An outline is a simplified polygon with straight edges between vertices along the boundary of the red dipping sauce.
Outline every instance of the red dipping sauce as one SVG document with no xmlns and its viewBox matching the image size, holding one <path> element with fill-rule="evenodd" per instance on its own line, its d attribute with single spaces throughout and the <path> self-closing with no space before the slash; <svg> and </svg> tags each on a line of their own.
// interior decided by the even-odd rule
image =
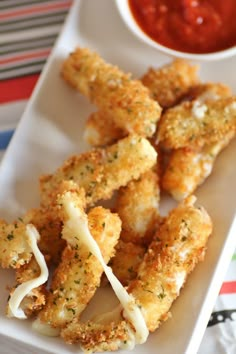
<svg viewBox="0 0 236 354">
<path fill-rule="evenodd" d="M 152 39 L 160 44 L 175 50 L 190 53 L 210 53 L 226 49 L 236 45 L 236 0 L 129 0 L 129 6 L 134 18 L 141 29 Z"/>
</svg>

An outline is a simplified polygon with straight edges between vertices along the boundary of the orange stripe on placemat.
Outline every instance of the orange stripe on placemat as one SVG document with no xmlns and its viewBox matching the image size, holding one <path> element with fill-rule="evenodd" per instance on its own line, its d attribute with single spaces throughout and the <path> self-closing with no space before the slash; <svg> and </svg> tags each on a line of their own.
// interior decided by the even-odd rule
<svg viewBox="0 0 236 354">
<path fill-rule="evenodd" d="M 72 3 L 72 0 L 71 1 L 63 2 L 59 2 L 52 4 L 48 3 L 50 4 L 35 6 L 34 7 L 32 3 L 32 6 L 23 8 L 23 9 L 8 11 L 1 14 L 0 15 L 0 19 L 8 19 L 22 16 L 35 14 L 39 13 L 46 12 L 53 10 L 61 9 L 65 9 L 69 8 Z"/>
<path fill-rule="evenodd" d="M 45 50 L 36 50 L 32 52 L 27 53 L 23 53 L 18 55 L 13 56 L 0 60 L 0 64 L 8 64 L 12 63 L 26 60 L 31 59 L 44 57 L 48 57 L 49 54 L 51 49 L 47 49 Z"/>
<path fill-rule="evenodd" d="M 223 294 L 231 294 L 236 293 L 236 281 L 231 281 L 227 282 L 227 281 L 223 283 L 221 288 L 220 292 L 221 296 Z"/>
<path fill-rule="evenodd" d="M 39 76 L 39 74 L 33 74 L 35 75 L 24 76 L 26 77 L 21 77 L 13 79 L 9 79 L 4 81 L 0 81 L 0 103 L 5 103 L 29 98 L 34 88 Z"/>
</svg>

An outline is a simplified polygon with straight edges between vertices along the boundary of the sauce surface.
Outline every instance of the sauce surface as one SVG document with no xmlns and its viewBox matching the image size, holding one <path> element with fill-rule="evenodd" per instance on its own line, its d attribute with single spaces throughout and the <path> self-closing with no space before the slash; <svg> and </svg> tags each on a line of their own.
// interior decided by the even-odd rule
<svg viewBox="0 0 236 354">
<path fill-rule="evenodd" d="M 184 52 L 193 53 L 210 53 L 232 47 L 236 45 L 236 21 L 235 17 L 236 11 L 236 0 L 129 0 L 129 6 L 132 14 L 139 26 L 151 39 L 169 48 Z"/>
</svg>

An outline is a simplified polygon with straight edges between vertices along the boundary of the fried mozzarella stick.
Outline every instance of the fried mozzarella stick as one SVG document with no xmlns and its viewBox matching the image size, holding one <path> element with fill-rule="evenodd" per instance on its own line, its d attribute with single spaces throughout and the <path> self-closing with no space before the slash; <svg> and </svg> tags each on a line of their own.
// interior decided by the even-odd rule
<svg viewBox="0 0 236 354">
<path fill-rule="evenodd" d="M 87 226 L 100 249 L 105 262 L 107 263 L 114 254 L 114 249 L 119 237 L 121 228 L 121 223 L 117 214 L 113 214 L 108 210 L 101 207 L 96 207 L 90 210 L 88 216 L 85 214 L 84 209 L 86 201 L 84 192 L 82 189 L 79 194 L 76 192 L 66 192 L 58 198 L 58 202 L 60 206 L 64 224 L 62 234 L 63 239 L 67 240 L 67 245 L 62 254 L 62 259 L 53 276 L 49 295 L 45 306 L 39 315 L 40 323 L 45 323 L 53 327 L 63 327 L 73 319 L 78 317 L 85 308 L 91 299 L 100 283 L 101 276 L 103 272 L 102 266 L 90 249 L 85 230 Z"/>
<path fill-rule="evenodd" d="M 129 285 L 129 290 L 137 300 L 138 304 L 142 307 L 144 316 L 148 327 L 151 332 L 158 328 L 161 322 L 167 319 L 172 302 L 178 297 L 181 288 L 184 284 L 188 274 L 192 271 L 198 262 L 203 260 L 205 254 L 207 241 L 212 232 L 212 222 L 208 214 L 204 208 L 194 206 L 196 198 L 192 196 L 188 198 L 171 211 L 157 233 L 156 238 L 150 246 L 139 269 L 137 279 Z"/>
<path fill-rule="evenodd" d="M 157 153 L 148 140 L 136 135 L 131 135 L 104 149 L 98 148 L 82 154 L 70 157 L 53 175 L 45 176 L 41 179 L 41 199 L 43 205 L 50 205 L 50 201 L 54 196 L 57 186 L 64 180 L 72 180 L 81 187 L 85 189 L 87 203 L 91 205 L 102 199 L 109 199 L 112 195 L 114 191 L 127 184 L 130 180 L 139 178 L 141 174 L 147 171 L 155 165 L 157 157 Z"/>
<path fill-rule="evenodd" d="M 199 80 L 197 76 L 197 66 L 193 66 L 185 60 L 177 59 L 169 64 L 157 69 L 150 68 L 147 72 L 141 79 L 142 83 L 150 90 L 151 97 L 158 102 L 163 108 L 167 108 L 177 103 L 189 90 L 192 86 L 197 84 Z M 93 113 L 88 117 L 85 127 L 84 138 L 86 142 L 93 146 L 100 146 L 113 143 L 125 135 L 125 131 L 117 127 L 114 123 L 113 119 L 103 111 L 100 110 Z"/>
<path fill-rule="evenodd" d="M 160 218 L 159 211 L 160 194 L 159 179 L 157 172 L 153 170 L 150 170 L 141 175 L 139 179 L 134 181 L 129 182 L 127 186 L 119 189 L 117 195 L 117 199 L 115 208 L 122 221 L 122 226 L 121 239 L 126 242 L 131 242 L 142 245 L 148 245 L 152 238 L 159 219 Z"/>
<path fill-rule="evenodd" d="M 109 116 L 113 121 L 115 125 L 126 132 L 126 134 L 135 133 L 145 137 L 149 137 L 153 135 L 156 129 L 156 124 L 160 117 L 161 109 L 157 102 L 150 98 L 148 89 L 144 87 L 140 81 L 131 79 L 130 75 L 124 73 L 117 67 L 105 62 L 97 53 L 93 52 L 86 48 L 77 48 L 64 62 L 62 70 L 62 75 L 65 81 L 81 93 L 88 97 L 91 101 L 96 104 L 98 108 Z"/>
<path fill-rule="evenodd" d="M 204 207 L 194 207 L 195 197 L 190 197 L 170 212 L 158 231 L 155 238 L 150 245 L 138 270 L 137 278 L 131 282 L 128 288 L 128 292 L 132 295 L 141 310 L 149 331 L 153 331 L 157 329 L 161 323 L 168 318 L 170 308 L 174 300 L 178 297 L 181 287 L 183 286 L 188 275 L 194 268 L 198 262 L 203 260 L 206 248 L 207 241 L 212 232 L 212 222 Z M 96 317 L 96 321 L 90 321 L 83 323 L 76 321 L 71 322 L 61 333 L 62 337 L 69 343 L 81 342 L 84 349 L 93 352 L 100 352 L 106 350 L 114 351 L 129 345 L 132 347 L 132 334 L 127 328 L 127 321 L 122 315 L 122 310 L 117 309 L 113 312 Z"/>
<path fill-rule="evenodd" d="M 217 143 L 204 146 L 201 150 L 189 147 L 173 150 L 171 154 L 164 174 L 162 178 L 162 187 L 172 195 L 177 200 L 182 200 L 194 192 L 198 186 L 202 184 L 211 173 L 216 159 L 219 154 L 229 143 L 235 135 L 235 131 L 229 133 Z"/>
<path fill-rule="evenodd" d="M 216 157 L 229 143 L 236 133 L 234 131 L 229 133 L 216 143 L 205 145 L 202 149 L 195 148 L 190 145 L 188 147 L 172 150 L 164 175 L 162 177 L 162 187 L 172 195 L 177 200 L 181 200 L 192 194 L 199 185 L 203 183 L 205 179 L 209 176 L 212 171 Z M 216 100 L 225 97 L 230 97 L 232 94 L 231 89 L 227 86 L 220 83 L 207 83 L 205 84 L 200 84 L 192 88 L 189 93 L 189 99 L 191 98 L 203 103 L 207 100 Z"/>
<path fill-rule="evenodd" d="M 160 190 L 159 183 L 159 179 L 156 165 L 154 169 L 142 174 L 138 180 L 129 182 L 127 186 L 119 189 L 117 195 L 115 209 L 122 221 L 122 227 L 121 236 L 116 248 L 116 254 L 112 259 L 110 264 L 114 273 L 123 285 L 127 285 L 136 276 L 138 267 L 142 260 L 147 247 L 150 243 L 161 219 L 159 212 Z"/>
<path fill-rule="evenodd" d="M 141 262 L 146 248 L 150 243 L 160 220 L 159 209 L 160 193 L 159 180 L 157 172 L 153 170 L 150 170 L 142 175 L 138 180 L 129 182 L 127 186 L 119 189 L 117 195 L 115 209 L 122 221 L 122 227 L 121 236 L 116 249 L 116 253 L 111 262 L 111 266 L 114 272 L 114 273 L 123 285 L 127 285 L 131 279 L 135 277 L 138 266 Z"/>
<path fill-rule="evenodd" d="M 191 65 L 188 61 L 181 59 L 175 59 L 174 61 L 162 67 L 158 68 L 151 68 L 145 73 L 141 79 L 143 85 L 147 87 L 150 91 L 151 97 L 157 101 L 162 108 L 168 108 L 177 104 L 187 93 L 191 87 L 196 85 L 199 81 L 198 74 L 198 65 Z"/>
<path fill-rule="evenodd" d="M 236 130 L 236 97 L 228 97 L 215 100 L 208 100 L 203 103 L 196 100 L 189 102 L 185 102 L 179 105 L 169 109 L 163 114 L 158 131 L 157 139 L 164 148 L 171 149 L 176 149 L 189 146 L 201 147 L 207 144 L 211 144 L 219 142 L 227 134 Z"/>
<path fill-rule="evenodd" d="M 25 264 L 29 262 L 32 256 L 32 250 L 28 241 L 26 233 L 26 226 L 24 222 L 19 218 L 15 223 L 9 224 L 3 220 L 0 220 L 0 266 L 3 268 L 18 268 Z"/>
</svg>

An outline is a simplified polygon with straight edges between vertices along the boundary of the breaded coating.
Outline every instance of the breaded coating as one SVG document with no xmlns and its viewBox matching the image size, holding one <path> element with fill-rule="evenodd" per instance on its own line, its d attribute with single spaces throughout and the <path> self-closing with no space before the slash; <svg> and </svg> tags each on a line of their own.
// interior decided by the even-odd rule
<svg viewBox="0 0 236 354">
<path fill-rule="evenodd" d="M 88 216 L 84 213 L 85 199 L 85 195 L 82 189 L 80 194 L 71 192 L 67 192 L 60 196 L 58 200 L 61 210 L 64 223 L 62 236 L 68 243 L 62 254 L 62 259 L 54 273 L 49 294 L 46 305 L 39 315 L 40 321 L 45 322 L 53 327 L 63 327 L 73 319 L 78 317 L 90 301 L 99 285 L 103 269 L 100 263 L 90 250 L 89 245 L 85 243 L 84 236 L 84 228 L 88 225 L 89 230 L 99 246 L 105 262 L 107 263 L 114 254 L 114 249 L 119 237 L 121 228 L 121 222 L 117 214 L 112 214 L 109 210 L 99 207 L 90 210 Z M 72 210 L 74 210 L 78 218 L 75 219 Z"/>
<path fill-rule="evenodd" d="M 162 108 L 168 108 L 178 103 L 184 97 L 191 87 L 195 85 L 199 82 L 198 73 L 198 65 L 191 65 L 188 61 L 181 59 L 175 59 L 174 61 L 162 67 L 154 69 L 155 68 L 150 68 L 143 76 L 141 80 L 144 86 L 146 86 L 150 91 L 152 98 L 158 101 Z"/>
<path fill-rule="evenodd" d="M 36 288 L 35 288 L 23 299 L 21 303 L 21 307 L 24 312 L 28 318 L 34 315 L 42 309 L 45 304 L 47 291 L 45 285 L 42 285 Z M 16 269 L 16 287 L 10 290 L 10 294 L 14 293 L 15 288 L 19 286 L 19 285 L 37 277 L 40 275 L 40 268 L 33 255 L 29 263 L 23 265 L 19 268 Z"/>
<path fill-rule="evenodd" d="M 115 144 L 103 149 L 99 148 L 90 151 L 79 155 L 70 157 L 53 175 L 45 176 L 41 178 L 41 197 L 42 205 L 50 205 L 50 200 L 55 198 L 54 194 L 57 187 L 63 180 L 73 180 L 76 184 L 85 189 L 86 195 L 86 201 L 88 205 L 92 205 L 99 200 L 104 199 L 109 199 L 112 195 L 114 191 L 125 185 L 133 179 L 138 179 L 142 173 L 146 172 L 155 165 L 157 157 L 157 153 L 148 140 L 136 135 L 131 135 L 121 140 Z"/>
<path fill-rule="evenodd" d="M 65 81 L 81 93 L 88 97 L 91 101 L 96 104 L 98 108 L 112 118 L 116 126 L 124 130 L 126 134 L 135 133 L 145 137 L 149 137 L 153 135 L 156 129 L 156 124 L 160 117 L 161 109 L 157 102 L 150 98 L 148 89 L 144 87 L 140 80 L 132 80 L 130 74 L 124 74 L 118 67 L 105 62 L 97 53 L 93 52 L 86 48 L 77 48 L 64 62 L 62 70 L 62 75 Z"/>
<path fill-rule="evenodd" d="M 85 125 L 84 136 L 84 140 L 89 144 L 93 146 L 103 146 L 114 143 L 118 140 L 124 137 L 128 133 L 126 133 L 115 125 L 113 119 L 108 117 L 107 114 L 102 111 L 98 111 L 91 114 L 88 118 Z"/>
<path fill-rule="evenodd" d="M 206 144 L 211 144 L 219 142 L 228 133 L 236 130 L 236 97 L 228 97 L 215 100 L 209 100 L 202 103 L 196 100 L 191 102 L 185 102 L 179 105 L 169 109 L 163 114 L 158 131 L 158 140 L 164 148 L 171 149 L 176 149 L 189 146 L 201 147 Z"/>
<path fill-rule="evenodd" d="M 165 320 L 169 317 L 169 310 L 174 300 L 178 297 L 180 290 L 184 283 L 188 274 L 192 271 L 197 263 L 203 259 L 208 238 L 212 232 L 212 223 L 210 218 L 206 211 L 201 207 L 194 207 L 195 198 L 191 197 L 184 201 L 177 207 L 171 211 L 157 233 L 155 238 L 150 245 L 139 268 L 137 278 L 130 283 L 128 290 L 132 295 L 141 309 L 149 330 L 151 332 L 158 328 L 161 322 Z M 116 320 L 115 318 L 116 312 L 101 316 L 97 322 L 90 321 L 86 323 L 82 323 L 75 321 L 69 324 L 61 333 L 62 337 L 69 343 L 75 343 L 79 341 L 82 345 L 84 349 L 90 352 L 100 352 L 106 350 L 114 351 L 124 347 L 129 341 L 132 335 L 129 331 L 127 321 L 122 318 L 122 311 Z M 111 321 L 107 322 L 110 316 Z"/>
<path fill-rule="evenodd" d="M 122 226 L 121 239 L 126 242 L 131 242 L 143 245 L 148 245 L 152 238 L 158 223 L 160 217 L 159 214 L 160 190 L 159 183 L 159 178 L 157 172 L 153 170 L 149 170 L 149 171 L 141 175 L 141 177 L 137 180 L 129 182 L 127 186 L 119 189 L 117 195 L 117 200 L 115 208 L 122 221 Z"/>
<path fill-rule="evenodd" d="M 109 264 L 112 268 L 113 272 L 122 284 L 123 286 L 127 286 L 130 282 L 132 280 L 136 278 L 138 268 L 143 259 L 144 255 L 146 251 L 146 247 L 132 242 L 125 242 L 120 239 L 116 247 L 116 251 L 115 255 L 111 260 Z"/>
<path fill-rule="evenodd" d="M 107 323 L 98 323 L 90 321 L 83 323 L 76 321 L 71 322 L 66 328 L 61 331 L 61 335 L 65 342 L 71 344 L 80 342 L 83 346 L 83 353 L 95 353 L 111 351 L 115 351 L 122 347 L 124 350 L 129 340 L 129 332 L 127 328 L 127 323 L 125 320 L 117 322 L 116 320 L 111 318 L 111 321 Z"/>
<path fill-rule="evenodd" d="M 62 221 L 59 217 L 58 212 L 54 205 L 51 204 L 49 207 L 45 208 L 41 207 L 41 208 L 29 210 L 23 219 L 25 223 L 30 223 L 34 225 L 37 229 L 41 237 L 38 243 L 39 247 L 45 258 L 51 264 L 57 265 L 60 262 L 61 254 L 66 244 L 65 240 L 61 238 L 62 225 Z"/>
<path fill-rule="evenodd" d="M 191 101 L 196 99 L 201 102 L 204 102 L 210 100 L 216 100 L 220 98 L 233 96 L 232 95 L 232 91 L 230 87 L 224 84 L 220 83 L 206 82 L 208 83 L 200 83 L 190 88 L 190 89 L 187 93 L 184 99 L 191 100 Z"/>
<path fill-rule="evenodd" d="M 194 192 L 198 186 L 202 184 L 211 173 L 214 166 L 215 159 L 218 155 L 229 143 L 235 135 L 235 132 L 230 132 L 221 140 L 218 143 L 204 146 L 203 149 L 196 149 L 189 147 L 173 150 L 170 157 L 164 174 L 162 178 L 162 187 L 172 195 L 177 200 L 182 200 Z"/>
<path fill-rule="evenodd" d="M 32 251 L 30 246 L 28 242 L 28 239 L 26 235 L 26 226 L 23 220 L 19 219 L 13 223 L 9 224 L 3 220 L 0 220 L 0 264 L 2 268 L 18 268 L 25 264 L 29 262 L 32 256 Z"/>
</svg>

